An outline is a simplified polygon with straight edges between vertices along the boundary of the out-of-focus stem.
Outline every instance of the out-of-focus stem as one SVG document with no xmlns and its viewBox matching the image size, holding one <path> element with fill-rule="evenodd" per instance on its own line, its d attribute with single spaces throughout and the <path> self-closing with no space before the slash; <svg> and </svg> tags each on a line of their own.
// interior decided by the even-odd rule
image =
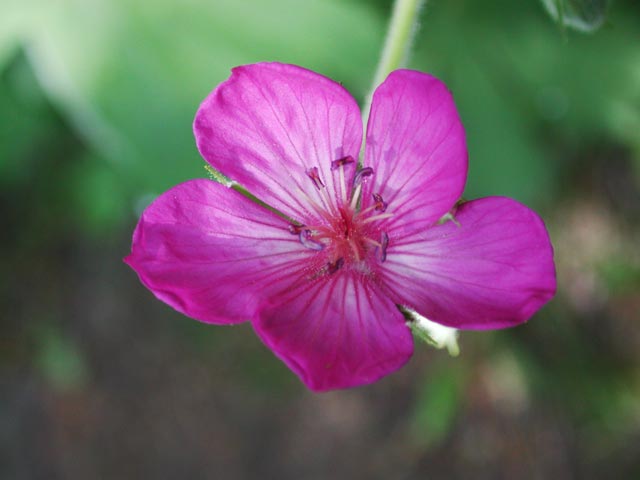
<svg viewBox="0 0 640 480">
<path fill-rule="evenodd" d="M 420 11 L 427 0 L 395 0 L 387 34 L 380 59 L 374 77 L 371 89 L 363 109 L 363 122 L 366 130 L 373 93 L 379 84 L 381 84 L 390 72 L 406 65 L 408 61 L 413 38 L 418 29 L 418 19 Z"/>
</svg>

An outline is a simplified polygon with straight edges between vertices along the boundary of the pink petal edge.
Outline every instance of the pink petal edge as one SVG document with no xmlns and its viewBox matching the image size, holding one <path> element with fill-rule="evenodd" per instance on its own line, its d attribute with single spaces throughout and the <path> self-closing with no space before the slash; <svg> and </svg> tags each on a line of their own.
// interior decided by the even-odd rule
<svg viewBox="0 0 640 480">
<path fill-rule="evenodd" d="M 207 162 L 225 175 L 241 184 L 259 199 L 296 220 L 311 223 L 315 213 L 306 197 L 317 199 L 318 192 L 306 172 L 316 166 L 329 194 L 322 202 L 326 205 L 338 197 L 339 190 L 337 172 L 330 170 L 332 161 L 348 155 L 357 160 L 361 146 L 362 124 L 359 108 L 351 95 L 339 84 L 321 75 L 297 66 L 277 63 L 259 63 L 233 68 L 231 77 L 220 85 L 204 100 L 195 117 L 194 132 L 198 149 Z"/>
<path fill-rule="evenodd" d="M 384 282 L 396 302 L 410 307 L 431 320 L 455 328 L 479 330 L 505 328 L 525 322 L 555 294 L 556 284 L 553 249 L 543 221 L 535 212 L 512 199 L 501 197 L 487 197 L 462 204 L 455 213 L 455 222 L 449 221 L 419 234 L 390 242 L 387 261 L 384 265 Z"/>
<path fill-rule="evenodd" d="M 253 319 L 268 285 L 275 287 L 305 267 L 307 252 L 295 236 L 288 234 L 286 221 L 235 191 L 213 181 L 201 179 L 186 182 L 171 189 L 160 196 L 145 210 L 134 232 L 131 253 L 125 260 L 138 274 L 142 282 L 159 299 L 186 315 L 204 322 L 219 324 L 231 324 Z"/>
<path fill-rule="evenodd" d="M 413 350 L 412 336 L 402 315 L 394 304 L 380 292 L 378 287 L 349 273 L 338 272 L 315 283 L 296 282 L 279 296 L 261 306 L 259 315 L 253 323 L 254 329 L 262 340 L 312 391 L 324 391 L 351 387 L 372 383 L 402 367 L 411 357 Z"/>
<path fill-rule="evenodd" d="M 379 193 L 388 205 L 388 211 L 395 215 L 386 222 L 388 231 L 398 228 L 410 232 L 419 232 L 429 227 L 450 210 L 462 194 L 466 182 L 468 159 L 464 130 L 451 94 L 443 83 L 432 75 L 410 70 L 396 70 L 377 88 L 374 94 L 367 130 L 365 153 L 365 165 L 373 168 L 375 172 L 373 179 L 363 189 L 363 209 L 374 203 L 372 194 Z"/>
</svg>

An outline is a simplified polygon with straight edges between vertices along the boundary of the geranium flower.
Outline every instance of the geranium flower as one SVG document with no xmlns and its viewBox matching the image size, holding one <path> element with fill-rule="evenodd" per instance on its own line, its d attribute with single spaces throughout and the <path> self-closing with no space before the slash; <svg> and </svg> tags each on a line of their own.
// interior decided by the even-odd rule
<svg viewBox="0 0 640 480">
<path fill-rule="evenodd" d="M 435 322 L 460 329 L 496 329 L 523 323 L 555 294 L 555 277 L 552 248 L 542 220 L 526 207 L 508 198 L 494 196 L 459 204 L 468 171 L 464 131 L 451 95 L 443 83 L 428 74 L 407 70 L 395 70 L 375 92 L 367 128 L 363 163 L 358 162 L 362 138 L 361 114 L 355 101 L 340 84 L 303 68 L 270 62 L 239 67 L 204 100 L 195 117 L 194 130 L 198 149 L 208 163 L 231 180 L 227 185 L 204 179 L 188 181 L 164 193 L 145 210 L 134 233 L 131 255 L 125 259 L 155 296 L 189 317 L 213 324 L 233 324 L 249 320 L 261 340 L 312 389 L 319 391 L 371 383 L 403 366 L 413 352 L 412 334 L 398 306 L 408 307 Z M 237 190 L 241 185 L 254 199 Z"/>
</svg>

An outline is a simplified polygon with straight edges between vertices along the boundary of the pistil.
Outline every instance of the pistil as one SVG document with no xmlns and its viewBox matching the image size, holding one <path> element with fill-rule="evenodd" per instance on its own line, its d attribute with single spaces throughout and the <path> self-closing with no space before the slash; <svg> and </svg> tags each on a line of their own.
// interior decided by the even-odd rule
<svg viewBox="0 0 640 480">
<path fill-rule="evenodd" d="M 373 204 L 358 212 L 363 189 L 362 184 L 375 174 L 371 167 L 360 168 L 355 174 L 351 186 L 350 199 L 346 183 L 345 167 L 355 163 L 352 157 L 348 156 L 331 161 L 331 171 L 338 170 L 338 183 L 336 191 L 337 198 L 331 198 L 323 181 L 318 167 L 309 168 L 305 172 L 313 183 L 322 201 L 320 204 L 312 199 L 303 191 L 299 192 L 319 217 L 320 223 L 314 221 L 315 226 L 294 222 L 289 225 L 289 232 L 298 236 L 302 245 L 310 250 L 319 251 L 325 250 L 326 265 L 317 271 L 318 275 L 333 274 L 348 264 L 359 271 L 369 271 L 361 263 L 369 258 L 375 258 L 381 263 L 386 260 L 389 235 L 377 227 L 371 227 L 366 225 L 392 217 L 394 213 L 386 212 L 388 205 L 379 193 L 372 193 Z M 379 240 L 370 237 L 374 232 L 378 232 Z"/>
</svg>

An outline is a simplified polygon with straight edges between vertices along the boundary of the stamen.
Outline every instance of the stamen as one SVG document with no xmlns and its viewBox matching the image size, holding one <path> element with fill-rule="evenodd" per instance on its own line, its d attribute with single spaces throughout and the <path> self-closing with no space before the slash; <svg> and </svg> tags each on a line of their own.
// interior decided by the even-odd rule
<svg viewBox="0 0 640 480">
<path fill-rule="evenodd" d="M 350 238 L 348 242 L 354 255 L 356 262 L 360 262 L 360 255 L 359 251 L 358 246 L 352 238 Z"/>
<path fill-rule="evenodd" d="M 384 214 L 375 215 L 371 217 L 369 217 L 362 221 L 362 224 L 370 223 L 370 222 L 383 219 L 389 218 L 393 216 L 395 214 L 391 213 L 382 213 Z"/>
<path fill-rule="evenodd" d="M 341 257 L 334 262 L 329 262 L 327 265 L 326 270 L 329 275 L 336 273 L 344 264 L 344 259 L 345 258 Z"/>
<path fill-rule="evenodd" d="M 324 249 L 324 244 L 313 239 L 311 230 L 305 229 L 300 231 L 299 238 L 302 245 L 309 249 L 318 251 Z"/>
<path fill-rule="evenodd" d="M 306 172 L 305 172 L 309 178 L 313 181 L 315 187 L 319 190 L 320 190 L 325 187 L 325 185 L 322 181 L 320 177 L 319 172 L 317 167 L 313 167 L 311 168 L 306 170 Z"/>
<path fill-rule="evenodd" d="M 381 263 L 385 261 L 386 260 L 388 243 L 389 243 L 389 238 L 387 233 L 386 232 L 382 232 L 381 234 L 380 247 L 376 249 L 376 255 L 378 259 Z"/>
<path fill-rule="evenodd" d="M 330 196 L 327 189 L 321 189 L 319 192 L 321 199 L 323 204 L 327 210 L 335 211 L 335 207 L 331 197 Z"/>
<path fill-rule="evenodd" d="M 355 189 L 352 194 L 352 200 L 351 198 L 350 209 L 355 210 L 357 206 L 359 199 L 362 185 L 360 183 Z"/>
<path fill-rule="evenodd" d="M 343 205 L 347 203 L 347 195 L 345 179 L 344 170 L 345 165 L 354 163 L 354 158 L 348 155 L 339 159 L 331 161 L 331 170 L 339 169 L 340 184 L 341 190 L 341 199 Z"/>
<path fill-rule="evenodd" d="M 343 206 L 346 203 L 347 199 L 346 186 L 344 173 L 344 169 L 342 165 L 341 164 L 339 168 L 339 172 L 341 191 L 341 198 Z"/>
<path fill-rule="evenodd" d="M 360 212 L 360 215 L 363 215 L 374 210 L 376 205 L 374 204 L 364 209 Z"/>
<path fill-rule="evenodd" d="M 374 240 L 368 237 L 364 237 L 363 240 L 364 241 L 369 243 L 377 247 L 379 247 L 381 246 L 380 242 Z"/>
<path fill-rule="evenodd" d="M 353 185 L 354 189 L 352 192 L 352 196 L 350 204 L 351 209 L 355 210 L 360 199 L 360 196 L 362 185 L 368 178 L 372 176 L 374 172 L 371 167 L 366 167 L 357 171 L 354 178 Z"/>
<path fill-rule="evenodd" d="M 388 205 L 383 199 L 381 195 L 377 193 L 373 193 L 373 198 L 375 202 L 375 209 L 376 211 L 385 212 L 388 206 Z"/>
<path fill-rule="evenodd" d="M 345 165 L 352 163 L 354 163 L 354 158 L 349 155 L 346 156 L 338 159 L 331 162 L 331 170 L 334 170 Z"/>
<path fill-rule="evenodd" d="M 303 224 L 295 224 L 291 223 L 288 227 L 289 232 L 293 235 L 299 235 L 302 230 L 303 229 L 307 227 Z"/>
<path fill-rule="evenodd" d="M 361 185 L 365 180 L 373 175 L 374 171 L 371 167 L 364 167 L 356 172 L 356 174 L 354 178 L 354 186 L 356 187 Z"/>
<path fill-rule="evenodd" d="M 327 212 L 316 202 L 309 197 L 303 190 L 297 189 L 297 191 L 313 208 L 318 215 L 323 218 L 328 219 Z M 321 198 L 323 197 L 322 193 L 327 191 L 324 189 L 320 190 L 320 194 Z"/>
</svg>

